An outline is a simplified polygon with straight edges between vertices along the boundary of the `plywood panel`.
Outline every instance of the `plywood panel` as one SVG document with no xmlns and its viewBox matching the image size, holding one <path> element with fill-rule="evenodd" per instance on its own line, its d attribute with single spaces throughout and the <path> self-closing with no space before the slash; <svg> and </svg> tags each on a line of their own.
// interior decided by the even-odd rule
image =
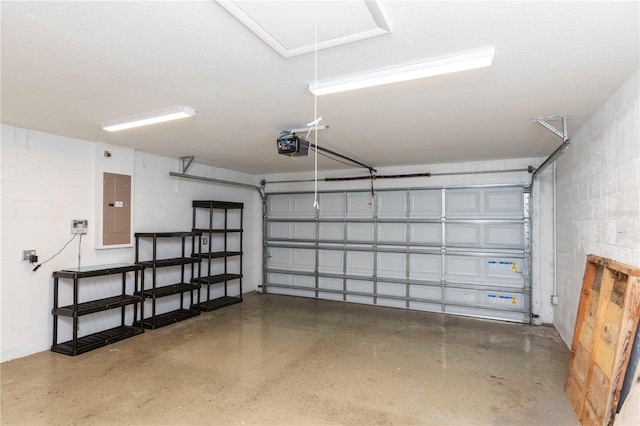
<svg viewBox="0 0 640 426">
<path fill-rule="evenodd" d="M 589 254 L 586 264 L 571 353 L 570 365 L 565 387 L 565 391 L 580 420 L 584 424 L 608 425 L 613 423 L 619 399 L 624 373 L 629 360 L 630 351 L 640 315 L 640 269 Z"/>
</svg>

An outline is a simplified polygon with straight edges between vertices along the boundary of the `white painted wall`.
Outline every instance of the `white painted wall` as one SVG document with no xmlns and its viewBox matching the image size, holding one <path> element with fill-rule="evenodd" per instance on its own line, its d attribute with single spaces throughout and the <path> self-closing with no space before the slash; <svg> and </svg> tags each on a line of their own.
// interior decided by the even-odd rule
<svg viewBox="0 0 640 426">
<path fill-rule="evenodd" d="M 5 361 L 49 349 L 52 341 L 52 272 L 67 267 L 77 266 L 79 245 L 77 238 L 58 256 L 33 273 L 31 264 L 22 260 L 22 249 L 37 249 L 40 263 L 56 253 L 70 238 L 70 219 L 89 219 L 89 232 L 81 241 L 82 266 L 134 261 L 134 249 L 130 247 L 111 249 L 96 249 L 97 188 L 102 171 L 124 172 L 129 168 L 133 175 L 133 213 L 134 231 L 186 231 L 191 229 L 192 215 L 191 201 L 195 198 L 245 202 L 244 265 L 244 291 L 255 290 L 261 279 L 262 242 L 261 237 L 262 206 L 257 191 L 169 177 L 169 171 L 179 171 L 179 161 L 120 148 L 2 125 L 0 159 L 1 185 L 1 271 L 0 275 L 1 323 L 0 360 Z M 246 174 L 195 164 L 188 171 L 193 174 L 254 184 L 254 177 Z M 117 315 L 108 312 L 82 317 L 80 321 L 80 334 L 86 334 L 112 323 Z M 85 281 L 80 295 L 88 298 L 105 297 L 118 285 L 115 279 L 97 282 Z M 61 326 L 62 342 L 70 336 L 70 325 Z M 106 147 L 113 152 L 112 157 L 106 159 L 101 155 Z"/>
<path fill-rule="evenodd" d="M 503 173 L 471 174 L 456 174 L 466 172 L 489 171 L 501 171 L 517 169 L 525 169 L 529 166 L 537 166 L 545 159 L 539 158 L 525 158 L 508 160 L 456 163 L 426 165 L 403 167 L 379 168 L 377 175 L 421 173 L 430 172 L 434 174 L 442 173 L 448 175 L 417 178 L 375 180 L 375 188 L 394 188 L 488 184 L 530 184 L 531 175 L 526 171 Z M 540 322 L 551 324 L 553 317 L 553 307 L 549 299 L 552 293 L 553 273 L 543 267 L 553 263 L 553 257 L 549 248 L 553 246 L 550 230 L 552 226 L 552 210 L 548 205 L 539 203 L 548 203 L 553 200 L 552 193 L 552 180 L 546 170 L 534 187 L 533 202 L 533 244 L 532 307 L 533 313 L 540 315 Z M 370 180 L 355 181 L 327 182 L 322 181 L 325 177 L 354 176 L 367 176 L 366 170 L 360 169 L 321 171 L 318 186 L 319 191 L 338 189 L 370 189 Z M 267 184 L 265 192 L 313 191 L 314 182 L 303 182 L 299 183 L 279 183 Z M 260 177 L 268 182 L 313 179 L 313 173 L 274 174 Z"/>
<path fill-rule="evenodd" d="M 554 311 L 554 324 L 567 345 L 571 344 L 587 254 L 593 254 L 609 258 L 638 267 L 640 263 L 640 146 L 639 119 L 639 72 L 636 71 L 589 119 L 571 138 L 571 146 L 557 162 L 558 213 L 557 218 L 559 303 Z M 637 402 L 626 405 L 615 423 L 640 424 L 640 410 Z"/>
</svg>

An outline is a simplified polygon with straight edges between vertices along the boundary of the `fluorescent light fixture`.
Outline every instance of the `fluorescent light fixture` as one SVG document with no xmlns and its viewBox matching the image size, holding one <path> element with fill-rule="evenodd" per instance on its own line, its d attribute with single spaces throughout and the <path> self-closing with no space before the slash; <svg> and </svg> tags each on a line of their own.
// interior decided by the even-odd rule
<svg viewBox="0 0 640 426">
<path fill-rule="evenodd" d="M 191 117 L 195 115 L 195 109 L 185 106 L 179 106 L 139 115 L 105 122 L 101 126 L 104 130 L 111 131 L 116 131 L 152 124 L 178 119 L 183 118 Z"/>
<path fill-rule="evenodd" d="M 319 126 L 310 127 L 298 128 L 294 129 L 284 130 L 281 132 L 286 133 L 301 133 L 316 130 L 324 130 L 329 128 L 329 125 L 317 125 Z"/>
<path fill-rule="evenodd" d="M 491 66 L 495 53 L 494 47 L 473 52 L 404 66 L 370 72 L 364 74 L 309 84 L 309 90 L 315 95 L 322 95 L 369 87 L 405 81 L 462 71 Z"/>
</svg>

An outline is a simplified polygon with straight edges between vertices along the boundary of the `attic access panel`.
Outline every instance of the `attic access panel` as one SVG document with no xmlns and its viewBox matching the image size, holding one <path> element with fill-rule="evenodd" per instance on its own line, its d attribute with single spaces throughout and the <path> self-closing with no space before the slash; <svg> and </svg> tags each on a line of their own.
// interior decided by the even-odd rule
<svg viewBox="0 0 640 426">
<path fill-rule="evenodd" d="M 329 48 L 390 33 L 390 29 L 377 1 L 348 1 L 344 2 L 308 1 L 301 2 L 281 1 L 262 2 L 258 1 L 219 1 L 218 4 L 237 19 L 283 57 L 288 58 L 315 51 L 315 32 L 317 23 L 318 35 L 318 50 Z"/>
</svg>

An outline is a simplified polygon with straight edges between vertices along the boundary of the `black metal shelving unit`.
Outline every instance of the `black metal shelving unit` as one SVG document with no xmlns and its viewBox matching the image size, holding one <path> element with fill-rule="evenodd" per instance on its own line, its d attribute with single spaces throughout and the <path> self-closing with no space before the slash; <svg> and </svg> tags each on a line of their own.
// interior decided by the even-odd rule
<svg viewBox="0 0 640 426">
<path fill-rule="evenodd" d="M 142 276 L 149 270 L 151 274 L 151 288 L 141 287 L 141 291 L 136 293 L 151 301 L 151 316 L 138 322 L 145 328 L 154 329 L 182 321 L 200 314 L 199 310 L 185 307 L 184 297 L 185 293 L 190 293 L 190 306 L 195 304 L 194 296 L 196 292 L 198 303 L 200 298 L 199 290 L 200 286 L 195 280 L 200 277 L 200 268 L 194 266 L 202 261 L 198 256 L 186 256 L 187 238 L 191 239 L 194 248 L 197 240 L 200 248 L 200 232 L 194 231 L 192 232 L 143 232 L 135 234 L 136 243 L 135 258 L 135 263 L 143 268 Z M 181 257 L 158 259 L 158 239 L 181 238 Z M 180 266 L 180 282 L 168 285 L 158 285 L 157 274 L 159 268 L 171 267 Z M 156 301 L 160 298 L 180 294 L 180 307 L 175 310 L 160 314 L 156 313 Z M 142 239 L 151 239 L 152 249 L 152 259 L 140 261 L 140 243 Z M 191 280 L 186 279 L 186 266 L 190 266 Z"/>
<path fill-rule="evenodd" d="M 204 251 L 201 244 L 197 251 L 194 242 L 192 256 L 199 256 L 203 261 L 199 268 L 207 268 L 203 273 L 201 269 L 200 277 L 192 279 L 192 282 L 206 287 L 206 299 L 190 307 L 194 309 L 209 312 L 223 307 L 242 302 L 242 257 L 243 253 L 242 244 L 243 203 L 206 200 L 193 200 L 193 232 L 201 232 L 203 237 L 208 238 L 208 243 Z M 221 285 L 223 289 L 223 296 L 212 298 L 211 286 Z M 229 228 L 230 214 L 239 215 L 239 227 Z M 239 257 L 239 265 L 238 270 L 230 271 L 229 259 Z M 230 294 L 230 283 L 238 280 L 238 294 Z M 230 249 L 232 238 L 238 238 L 234 241 L 236 250 Z M 208 215 L 198 215 L 199 209 L 204 209 Z M 221 243 L 222 248 L 213 248 L 220 245 L 214 243 Z M 209 219 L 207 223 L 203 224 L 205 218 Z M 224 220 L 222 224 L 218 225 L 220 219 Z M 214 241 L 214 239 L 221 239 L 221 241 Z"/>
<path fill-rule="evenodd" d="M 140 304 L 140 318 L 144 318 L 144 297 L 138 294 L 138 276 L 143 266 L 128 264 L 109 264 L 67 269 L 53 272 L 54 285 L 52 313 L 54 317 L 53 326 L 53 340 L 51 351 L 71 356 L 75 356 L 89 351 L 136 335 L 144 332 L 144 328 L 137 323 L 138 304 Z M 79 302 L 79 281 L 84 278 L 114 275 L 115 274 L 122 274 L 122 287 L 121 294 L 101 299 L 82 302 Z M 121 322 L 120 326 L 79 337 L 78 332 L 78 317 L 121 307 Z M 59 279 L 68 279 L 73 281 L 73 301 L 71 305 L 59 306 Z M 72 318 L 73 325 L 72 340 L 58 344 L 58 322 L 60 316 Z M 133 304 L 133 326 L 125 325 L 125 307 Z M 127 276 L 128 272 L 134 272 L 133 294 L 127 294 Z M 144 285 L 144 274 L 140 274 L 142 288 Z"/>
</svg>

